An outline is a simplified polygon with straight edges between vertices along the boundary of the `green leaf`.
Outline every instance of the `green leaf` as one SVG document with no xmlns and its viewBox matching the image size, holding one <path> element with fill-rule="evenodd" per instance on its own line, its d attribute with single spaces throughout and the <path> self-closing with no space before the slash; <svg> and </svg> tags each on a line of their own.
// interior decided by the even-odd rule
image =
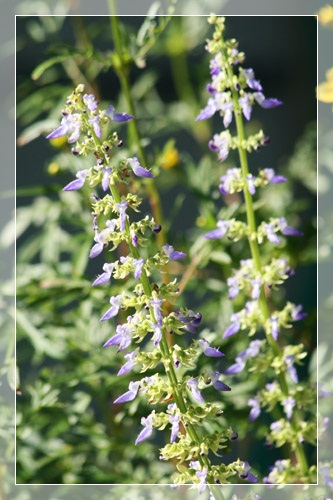
<svg viewBox="0 0 333 500">
<path fill-rule="evenodd" d="M 59 55 L 51 58 L 43 62 L 34 69 L 31 76 L 33 80 L 35 80 L 39 79 L 46 70 L 56 64 L 62 62 L 70 57 L 67 53 L 63 55 Z"/>
</svg>

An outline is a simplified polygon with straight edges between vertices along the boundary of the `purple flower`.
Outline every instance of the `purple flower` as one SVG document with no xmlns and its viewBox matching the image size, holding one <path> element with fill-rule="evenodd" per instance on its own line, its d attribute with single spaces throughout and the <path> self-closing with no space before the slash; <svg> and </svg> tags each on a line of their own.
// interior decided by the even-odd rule
<svg viewBox="0 0 333 500">
<path fill-rule="evenodd" d="M 301 320 L 308 315 L 306 314 L 308 313 L 302 312 L 302 305 L 295 306 L 293 303 L 291 313 L 291 317 L 293 321 L 297 321 Z"/>
<path fill-rule="evenodd" d="M 275 229 L 273 224 L 264 224 L 263 227 L 265 233 L 268 239 L 271 243 L 280 243 L 280 239 L 278 237 L 275 232 Z"/>
<path fill-rule="evenodd" d="M 294 354 L 289 356 L 285 356 L 284 360 L 286 365 L 287 370 L 292 380 L 296 383 L 298 383 L 298 377 L 297 372 L 294 366 L 295 358 Z"/>
<path fill-rule="evenodd" d="M 318 388 L 318 398 L 321 399 L 327 398 L 332 396 L 332 393 L 330 391 L 326 390 L 322 387 L 322 383 L 319 383 L 317 384 Z"/>
<path fill-rule="evenodd" d="M 210 373 L 210 378 L 214 388 L 219 391 L 231 391 L 231 388 L 227 385 L 221 381 L 220 382 L 219 378 L 221 375 L 221 373 L 217 371 L 215 371 Z"/>
<path fill-rule="evenodd" d="M 271 330 L 271 334 L 274 340 L 277 341 L 279 333 L 279 317 L 277 316 L 273 316 L 269 318 Z"/>
<path fill-rule="evenodd" d="M 206 86 L 206 88 L 207 92 L 213 96 L 215 95 L 217 91 L 212 83 L 208 83 Z M 200 120 L 195 120 L 198 121 Z"/>
<path fill-rule="evenodd" d="M 198 389 L 198 380 L 195 378 L 187 380 L 187 384 L 191 392 L 193 397 L 200 403 L 203 403 L 204 401 L 202 397 L 201 393 Z"/>
<path fill-rule="evenodd" d="M 135 358 L 137 357 L 137 353 L 134 351 L 129 353 L 128 353 L 124 356 L 127 361 L 126 362 L 120 369 L 117 374 L 117 376 L 120 376 L 126 374 L 132 370 L 135 364 Z"/>
<path fill-rule="evenodd" d="M 212 140 L 209 141 L 208 145 L 211 150 L 218 153 L 218 158 L 220 162 L 221 162 L 225 161 L 228 156 L 229 152 L 229 139 L 227 136 L 223 135 L 223 131 L 221 134 L 216 134 L 214 135 Z"/>
<path fill-rule="evenodd" d="M 152 323 L 152 327 L 154 331 L 153 339 L 154 345 L 155 347 L 159 345 L 162 339 L 162 331 L 160 325 L 156 324 L 157 323 Z"/>
<path fill-rule="evenodd" d="M 285 218 L 283 217 L 281 217 L 279 221 L 279 224 L 281 232 L 286 236 L 302 236 L 303 234 L 303 233 L 287 225 L 287 222 Z"/>
<path fill-rule="evenodd" d="M 250 103 L 249 96 L 248 94 L 245 94 L 244 97 L 239 98 L 238 101 L 241 107 L 244 117 L 248 120 L 250 120 L 251 117 L 252 107 Z"/>
<path fill-rule="evenodd" d="M 223 121 L 224 127 L 227 128 L 230 124 L 232 120 L 233 115 L 232 110 L 233 112 L 233 103 L 231 102 L 227 102 L 221 105 L 221 111 L 222 111 L 224 116 Z"/>
<path fill-rule="evenodd" d="M 270 423 L 270 428 L 272 432 L 280 432 L 283 428 L 283 420 L 278 420 L 280 421 L 276 421 L 271 424 Z"/>
<path fill-rule="evenodd" d="M 227 283 L 229 288 L 229 299 L 233 300 L 239 293 L 239 289 L 237 277 L 230 277 L 227 279 Z"/>
<path fill-rule="evenodd" d="M 208 119 L 212 117 L 218 109 L 216 103 L 216 99 L 212 97 L 208 99 L 208 103 L 207 105 L 200 113 L 196 118 L 195 121 L 200 121 Z"/>
<path fill-rule="evenodd" d="M 266 168 L 262 170 L 262 171 L 264 175 L 264 179 L 265 177 L 269 183 L 273 184 L 277 184 L 288 181 L 287 180 L 287 178 L 283 176 L 279 175 L 276 175 L 274 169 L 272 168 Z"/>
<path fill-rule="evenodd" d="M 252 68 L 248 68 L 250 69 L 243 69 L 243 73 L 246 79 L 247 84 L 250 88 L 254 90 L 261 91 L 262 89 L 262 87 L 260 83 L 255 79 L 254 72 Z"/>
<path fill-rule="evenodd" d="M 200 482 L 199 483 L 198 490 L 199 494 L 203 493 L 207 485 L 206 476 L 207 478 L 208 470 L 204 468 L 205 469 L 200 470 L 200 465 L 199 461 L 192 461 L 188 464 L 190 468 L 196 470 L 195 474 L 197 478 L 198 478 Z"/>
<path fill-rule="evenodd" d="M 131 234 L 132 244 L 134 247 L 137 247 L 138 241 L 138 237 L 135 233 L 135 232 L 131 230 Z"/>
<path fill-rule="evenodd" d="M 122 297 L 123 296 L 119 295 L 117 296 L 113 296 L 110 298 L 110 302 L 112 307 L 107 310 L 100 320 L 101 322 L 105 321 L 114 317 L 118 314 L 121 303 Z"/>
<path fill-rule="evenodd" d="M 251 299 L 255 300 L 259 299 L 260 295 L 260 288 L 262 284 L 262 282 L 260 278 L 256 278 L 252 280 L 250 280 L 252 287 Z"/>
<path fill-rule="evenodd" d="M 133 157 L 128 159 L 127 162 L 130 166 L 136 176 L 141 177 L 153 178 L 154 177 L 152 173 L 140 165 L 140 164 L 137 157 Z"/>
<path fill-rule="evenodd" d="M 109 187 L 109 181 L 112 170 L 112 168 L 108 167 L 102 169 L 103 174 L 102 181 L 102 185 L 103 191 L 107 191 Z"/>
<path fill-rule="evenodd" d="M 245 479 L 250 482 L 257 482 L 258 480 L 250 471 L 251 468 L 248 462 L 246 461 L 245 461 L 242 469 L 239 473 L 239 477 L 242 479 Z"/>
<path fill-rule="evenodd" d="M 153 308 L 153 311 L 155 319 L 158 325 L 161 326 L 162 324 L 163 317 L 161 307 L 163 301 L 160 299 L 150 300 L 150 304 Z"/>
<path fill-rule="evenodd" d="M 100 121 L 98 116 L 94 116 L 88 119 L 89 123 L 93 126 L 94 132 L 98 138 L 101 138 L 102 134 L 101 130 Z"/>
<path fill-rule="evenodd" d="M 256 188 L 254 182 L 255 178 L 251 175 L 253 174 L 248 174 L 246 177 L 246 179 L 248 190 L 251 195 L 254 195 L 256 191 Z"/>
<path fill-rule="evenodd" d="M 219 239 L 223 237 L 226 233 L 230 224 L 230 222 L 229 221 L 219 220 L 217 223 L 217 229 L 211 231 L 205 234 L 205 238 L 212 239 Z"/>
<path fill-rule="evenodd" d="M 114 402 L 114 404 L 116 404 L 128 402 L 134 400 L 137 395 L 139 389 L 140 383 L 139 381 L 135 382 L 130 381 L 129 386 L 129 391 L 118 397 Z"/>
<path fill-rule="evenodd" d="M 144 427 L 144 428 L 139 434 L 135 442 L 135 446 L 136 445 L 143 441 L 147 439 L 151 436 L 153 429 L 153 416 L 151 413 L 147 418 L 143 417 L 141 419 L 141 423 Z"/>
<path fill-rule="evenodd" d="M 258 355 L 262 342 L 261 340 L 255 340 L 250 342 L 249 347 L 245 350 L 239 353 L 236 358 L 236 362 L 227 369 L 224 373 L 225 374 L 229 375 L 238 373 L 242 371 L 246 365 L 247 359 L 255 357 Z"/>
<path fill-rule="evenodd" d="M 89 171 L 89 170 L 85 169 L 87 170 L 82 170 L 77 172 L 76 175 L 77 179 L 72 181 L 63 188 L 63 191 L 69 191 L 78 190 L 82 188 L 85 182 L 86 177 Z"/>
<path fill-rule="evenodd" d="M 288 419 L 289 420 L 291 419 L 293 411 L 293 409 L 296 403 L 294 399 L 292 397 L 288 397 L 282 401 L 282 405 L 284 409 L 284 413 L 285 412 Z"/>
<path fill-rule="evenodd" d="M 258 354 L 259 353 L 262 342 L 261 340 L 254 340 L 250 342 L 249 346 L 246 350 L 247 357 L 251 358 L 252 357 L 256 357 Z"/>
<path fill-rule="evenodd" d="M 253 96 L 257 102 L 262 108 L 266 109 L 270 109 L 279 106 L 283 104 L 283 102 L 275 98 L 265 98 L 264 94 L 261 92 L 257 92 L 253 94 Z"/>
<path fill-rule="evenodd" d="M 134 118 L 134 116 L 126 114 L 127 113 L 120 113 L 122 114 L 115 113 L 115 109 L 114 106 L 110 105 L 107 109 L 102 112 L 109 117 L 112 120 L 116 122 L 125 122 L 130 120 Z"/>
<path fill-rule="evenodd" d="M 141 277 L 143 265 L 144 265 L 144 260 L 142 259 L 133 259 L 133 263 L 135 267 L 134 273 L 134 277 L 135 279 L 139 279 Z"/>
<path fill-rule="evenodd" d="M 175 252 L 174 247 L 168 244 L 165 244 L 162 248 L 164 252 L 167 256 L 169 259 L 174 261 L 179 260 L 187 256 L 186 255 L 186 254 L 182 252 L 176 251 Z"/>
<path fill-rule="evenodd" d="M 118 210 L 119 214 L 119 218 L 120 230 L 122 232 L 124 232 L 125 228 L 126 218 L 126 210 L 128 205 L 127 201 L 124 201 L 117 203 L 116 206 Z"/>
<path fill-rule="evenodd" d="M 219 185 L 219 189 L 222 195 L 226 195 L 230 193 L 231 187 L 233 181 L 238 179 L 239 177 L 239 169 L 235 168 L 231 168 L 233 169 L 228 169 L 225 175 L 220 178 L 221 184 Z"/>
<path fill-rule="evenodd" d="M 331 467 L 327 466 L 321 466 L 320 468 L 319 466 L 319 471 L 322 475 L 325 482 L 330 488 L 333 488 L 333 480 L 332 473 L 330 476 L 329 473 L 331 473 Z"/>
<path fill-rule="evenodd" d="M 86 94 L 84 95 L 83 96 L 83 100 L 86 105 L 90 111 L 95 111 L 98 107 L 98 103 L 96 100 L 94 95 L 92 94 Z"/>
<path fill-rule="evenodd" d="M 99 255 L 100 255 L 104 248 L 107 244 L 110 233 L 109 229 L 105 228 L 107 229 L 104 229 L 100 232 L 95 234 L 94 239 L 96 243 L 92 248 L 89 255 L 89 258 L 94 258 Z"/>
<path fill-rule="evenodd" d="M 210 346 L 209 342 L 205 339 L 199 339 L 198 342 L 203 351 L 204 354 L 208 357 L 223 357 L 224 355 L 224 353 L 223 353 L 217 349 Z"/>
<path fill-rule="evenodd" d="M 231 324 L 225 331 L 223 335 L 223 338 L 227 338 L 239 332 L 241 326 L 240 323 L 240 314 L 238 313 L 234 313 L 233 315 L 232 313 L 230 320 L 231 320 Z"/>
<path fill-rule="evenodd" d="M 221 68 L 220 59 L 218 55 L 211 59 L 210 62 L 210 74 L 212 75 L 216 75 L 220 72 Z"/>
<path fill-rule="evenodd" d="M 96 286 L 107 283 L 111 278 L 113 269 L 115 264 L 113 263 L 105 263 L 103 266 L 104 273 L 98 276 L 92 284 L 92 286 Z"/>
<path fill-rule="evenodd" d="M 61 137 L 66 135 L 71 134 L 67 141 L 70 143 L 74 143 L 79 139 L 82 122 L 82 116 L 78 113 L 74 113 L 72 114 L 66 115 L 62 118 L 60 126 L 52 132 L 46 136 L 46 139 L 53 139 Z"/>
<path fill-rule="evenodd" d="M 276 473 L 280 474 L 284 471 L 288 469 L 290 467 L 289 462 L 290 461 L 284 460 L 277 460 L 274 465 L 269 468 L 270 472 L 268 476 L 263 478 L 263 484 L 274 484 L 276 480 Z"/>
<path fill-rule="evenodd" d="M 170 443 L 173 443 L 176 439 L 179 432 L 180 422 L 180 415 L 178 414 L 171 414 L 169 418 L 169 420 L 172 425 L 170 440 Z M 168 410 L 169 412 L 173 412 L 177 409 L 176 404 L 173 403 L 168 405 Z"/>
<path fill-rule="evenodd" d="M 252 422 L 258 418 L 261 412 L 260 405 L 260 404 L 257 398 L 251 398 L 248 400 L 248 404 L 251 408 L 251 410 L 249 416 L 249 422 Z"/>
<path fill-rule="evenodd" d="M 187 330 L 192 333 L 197 333 L 197 327 L 200 323 L 202 319 L 202 317 L 201 313 L 195 313 L 191 310 L 188 310 L 185 316 L 181 311 L 176 311 L 174 314 L 177 319 L 184 324 L 185 324 Z"/>
<path fill-rule="evenodd" d="M 124 350 L 129 346 L 131 342 L 130 331 L 128 324 L 124 323 L 126 324 L 118 325 L 116 329 L 116 334 L 105 343 L 103 347 L 105 347 L 117 345 L 119 346 L 118 351 L 119 352 L 123 351 Z"/>
<path fill-rule="evenodd" d="M 236 363 L 235 363 L 225 370 L 224 373 L 226 375 L 231 375 L 236 374 L 240 372 L 244 369 L 246 365 L 246 361 L 244 353 L 246 352 L 244 350 L 242 354 L 241 352 L 236 358 Z"/>
</svg>

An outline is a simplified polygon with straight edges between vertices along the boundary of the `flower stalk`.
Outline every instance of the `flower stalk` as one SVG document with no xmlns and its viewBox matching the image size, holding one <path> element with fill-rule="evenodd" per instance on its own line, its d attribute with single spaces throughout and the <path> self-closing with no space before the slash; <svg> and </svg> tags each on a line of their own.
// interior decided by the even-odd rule
<svg viewBox="0 0 333 500">
<path fill-rule="evenodd" d="M 288 374 L 295 384 L 299 382 L 293 363 L 296 357 L 285 355 L 277 342 L 280 326 L 290 327 L 288 319 L 282 320 L 283 312 L 271 315 L 265 292 L 265 287 L 281 283 L 281 275 L 286 279 L 291 272 L 280 258 L 277 265 L 286 267 L 284 272 L 280 267 L 279 278 L 273 278 L 276 262 L 263 266 L 259 246 L 266 237 L 271 243 L 280 243 L 276 230 L 287 236 L 299 236 L 300 232 L 288 226 L 284 218 L 257 225 L 253 203 L 253 197 L 258 187 L 263 187 L 268 183 L 276 184 L 287 181 L 283 176 L 276 175 L 273 169 L 263 169 L 258 177 L 254 177 L 249 170 L 247 154 L 268 143 L 262 131 L 255 135 L 247 137 L 244 128 L 243 116 L 249 121 L 255 103 L 266 109 L 281 105 L 280 100 L 264 97 L 260 82 L 256 80 L 252 69 L 245 69 L 240 65 L 237 74 L 233 67 L 243 63 L 245 54 L 238 52 L 236 40 L 224 40 L 224 18 L 212 15 L 209 20 L 215 27 L 213 38 L 207 42 L 207 51 L 215 55 L 211 62 L 212 83 L 207 85 L 207 90 L 211 96 L 206 107 L 198 116 L 197 120 L 206 120 L 218 111 L 223 118 L 225 131 L 215 136 L 209 144 L 210 149 L 217 152 L 219 161 L 223 162 L 228 156 L 230 148 L 238 151 L 240 168 L 229 169 L 221 179 L 220 190 L 222 195 L 242 191 L 245 200 L 247 224 L 234 220 L 217 222 L 217 229 L 205 234 L 208 239 L 220 239 L 228 232 L 229 239 L 237 239 L 246 236 L 248 240 L 252 259 L 241 261 L 242 268 L 228 279 L 230 299 L 234 299 L 242 289 L 252 288 L 251 302 L 247 302 L 244 310 L 232 315 L 231 324 L 224 334 L 225 339 L 245 328 L 250 328 L 249 335 L 253 335 L 260 325 L 264 326 L 266 340 L 270 348 L 280 390 L 270 386 L 269 390 L 280 391 L 280 403 L 283 407 L 292 436 L 283 440 L 289 442 L 298 462 L 301 477 L 297 479 L 306 482 L 309 477 L 309 468 L 300 436 L 300 430 L 303 424 L 294 398 L 296 391 L 292 390 L 286 376 Z M 224 373 L 234 374 L 243 370 L 247 361 L 257 356 L 259 351 L 253 354 L 251 347 L 237 356 L 236 363 Z M 248 403 L 252 408 L 249 421 L 255 420 L 260 415 L 260 402 L 265 405 L 265 397 L 251 398 Z M 292 321 L 301 319 L 306 314 L 300 313 L 301 307 L 288 304 L 284 311 L 289 308 Z M 234 116 L 236 127 L 236 136 L 231 136 L 228 128 Z M 272 424 L 273 440 L 278 441 L 275 427 L 281 430 L 283 426 L 280 420 L 280 426 Z M 306 354 L 299 352 L 299 359 Z M 269 404 L 271 411 L 274 405 Z"/>
</svg>

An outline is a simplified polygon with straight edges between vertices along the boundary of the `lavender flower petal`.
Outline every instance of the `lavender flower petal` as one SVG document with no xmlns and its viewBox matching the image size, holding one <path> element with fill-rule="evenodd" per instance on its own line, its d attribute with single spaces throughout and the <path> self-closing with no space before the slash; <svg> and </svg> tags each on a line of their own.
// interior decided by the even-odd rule
<svg viewBox="0 0 333 500">
<path fill-rule="evenodd" d="M 205 238 L 210 239 L 219 239 L 223 237 L 226 233 L 230 223 L 226 221 L 221 220 L 217 222 L 217 229 L 211 231 L 205 234 Z"/>
<path fill-rule="evenodd" d="M 150 415 L 146 418 L 142 416 L 141 423 L 144 427 L 144 428 L 139 434 L 135 442 L 135 446 L 136 445 L 143 441 L 147 439 L 151 436 L 153 429 L 152 415 Z"/>
<path fill-rule="evenodd" d="M 112 263 L 106 263 L 103 265 L 103 269 L 105 272 L 98 276 L 92 284 L 92 286 L 96 286 L 107 283 L 111 278 L 112 273 L 114 266 L 114 264 Z"/>
<path fill-rule="evenodd" d="M 69 191 L 78 190 L 82 188 L 85 182 L 86 177 L 88 173 L 88 170 L 81 170 L 76 173 L 76 175 L 77 179 L 72 181 L 63 188 L 63 191 Z"/>
<path fill-rule="evenodd" d="M 275 98 L 265 98 L 264 94 L 262 92 L 258 92 L 253 94 L 253 96 L 257 102 L 262 108 L 266 109 L 270 109 L 279 106 L 283 104 L 283 102 Z"/>
<path fill-rule="evenodd" d="M 92 94 L 87 94 L 83 95 L 83 100 L 90 111 L 95 111 L 98 107 L 98 103 L 96 100 L 94 95 Z"/>
<path fill-rule="evenodd" d="M 120 376 L 126 374 L 132 370 L 135 364 L 135 359 L 137 355 L 138 354 L 134 351 L 129 353 L 128 353 L 124 356 L 127 361 L 120 369 L 117 374 L 117 376 Z"/>
<path fill-rule="evenodd" d="M 231 319 L 231 324 L 225 331 L 223 335 L 223 338 L 227 338 L 239 332 L 241 326 L 239 320 L 239 316 L 236 312 L 236 314 L 232 314 Z"/>
<path fill-rule="evenodd" d="M 204 353 L 207 357 L 223 357 L 224 355 L 224 353 L 223 353 L 217 349 L 210 346 L 210 345 L 206 339 L 199 339 L 198 342 L 202 349 Z"/>
<path fill-rule="evenodd" d="M 179 260 L 187 256 L 186 255 L 186 254 L 182 252 L 176 251 L 175 252 L 174 247 L 168 244 L 165 244 L 162 248 L 164 252 L 167 256 L 169 259 L 174 261 Z"/>
<path fill-rule="evenodd" d="M 94 116 L 88 119 L 89 123 L 93 126 L 94 132 L 98 138 L 101 138 L 102 136 L 101 128 L 99 118 L 98 116 Z"/>
<path fill-rule="evenodd" d="M 134 400 L 137 395 L 139 388 L 140 382 L 132 382 L 132 380 L 129 384 L 129 391 L 118 397 L 114 402 L 114 404 L 118 404 L 128 402 Z"/>
<path fill-rule="evenodd" d="M 249 417 L 249 422 L 252 422 L 258 418 L 261 412 L 260 405 L 259 401 L 255 398 L 251 398 L 248 400 L 248 404 L 251 408 L 252 406 Z"/>
<path fill-rule="evenodd" d="M 134 116 L 124 113 L 118 114 L 120 113 L 115 113 L 115 109 L 114 106 L 110 105 L 104 112 L 110 119 L 116 122 L 125 122 L 130 120 L 134 118 Z"/>
<path fill-rule="evenodd" d="M 193 397 L 200 403 L 203 403 L 204 401 L 202 397 L 201 393 L 198 388 L 198 380 L 195 378 L 187 381 L 187 384 L 190 389 L 191 392 Z"/>
<path fill-rule="evenodd" d="M 140 165 L 140 164 L 137 157 L 132 157 L 134 158 L 129 158 L 127 161 L 129 164 L 135 175 L 139 177 L 153 178 L 154 177 L 152 173 Z"/>
</svg>

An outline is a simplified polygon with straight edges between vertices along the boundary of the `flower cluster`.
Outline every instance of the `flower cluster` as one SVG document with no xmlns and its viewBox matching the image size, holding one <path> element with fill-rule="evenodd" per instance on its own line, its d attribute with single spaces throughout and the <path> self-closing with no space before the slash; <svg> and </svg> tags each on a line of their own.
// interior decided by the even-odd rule
<svg viewBox="0 0 333 500">
<path fill-rule="evenodd" d="M 257 150 L 261 146 L 267 145 L 269 141 L 262 131 L 251 136 L 246 136 L 243 119 L 250 121 L 254 107 L 258 105 L 265 109 L 275 108 L 283 103 L 277 99 L 265 97 L 261 83 L 256 77 L 252 68 L 243 67 L 245 56 L 239 51 L 236 39 L 224 40 L 225 20 L 212 14 L 208 21 L 216 27 L 212 39 L 207 42 L 206 48 L 212 56 L 210 64 L 211 82 L 206 86 L 209 96 L 207 106 L 197 115 L 197 120 L 205 120 L 217 113 L 222 117 L 224 131 L 214 135 L 208 146 L 216 154 L 219 161 L 224 163 L 231 150 L 238 150 L 240 167 L 229 168 L 220 178 L 219 190 L 222 196 L 243 192 L 247 218 L 246 222 L 236 219 L 218 220 L 215 228 L 206 233 L 205 237 L 210 240 L 220 240 L 225 236 L 234 241 L 247 237 L 252 258 L 241 260 L 239 269 L 234 269 L 227 279 L 230 300 L 243 297 L 243 307 L 232 314 L 229 323 L 222 337 L 227 339 L 245 330 L 251 336 L 264 331 L 266 338 L 252 340 L 247 348 L 237 355 L 235 361 L 224 372 L 227 376 L 242 373 L 247 365 L 248 371 L 268 376 L 268 383 L 248 400 L 250 423 L 258 419 L 263 408 L 270 412 L 280 413 L 281 418 L 272 422 L 267 437 L 267 443 L 279 447 L 287 443 L 296 455 L 297 465 L 293 472 L 288 461 L 277 461 L 264 482 L 313 482 L 313 470 L 308 467 L 303 445 L 304 441 L 315 445 L 316 439 L 316 421 L 302 416 L 303 408 L 315 408 L 315 391 L 306 384 L 300 384 L 295 364 L 300 364 L 306 355 L 302 345 L 287 345 L 285 330 L 291 327 L 293 322 L 303 319 L 306 315 L 301 306 L 289 302 L 280 310 L 273 310 L 267 301 L 270 291 L 278 287 L 293 274 L 287 260 L 275 251 L 272 259 L 272 245 L 283 247 L 283 242 L 280 236 L 295 237 L 303 235 L 300 231 L 290 226 L 284 216 L 272 218 L 257 225 L 253 204 L 253 198 L 258 190 L 270 184 L 279 184 L 287 181 L 286 177 L 277 173 L 273 168 L 262 168 L 256 176 L 248 170 L 247 153 Z M 237 133 L 233 136 L 229 129 L 234 120 Z M 266 253 L 259 250 L 262 245 L 269 249 Z M 262 255 L 269 253 L 269 258 L 265 260 Z"/>
<path fill-rule="evenodd" d="M 195 367 L 198 356 L 203 355 L 217 361 L 225 355 L 205 339 L 197 336 L 202 314 L 185 308 L 171 312 L 163 305 L 178 293 L 176 281 L 162 285 L 151 281 L 152 271 L 165 265 L 171 260 L 177 261 L 186 257 L 185 253 L 174 249 L 173 245 L 165 244 L 156 255 L 144 259 L 140 253 L 140 247 L 144 245 L 148 234 L 152 235 L 162 230 L 157 221 L 148 216 L 132 222 L 131 212 L 140 212 L 141 198 L 130 190 L 119 189 L 120 183 L 129 184 L 132 175 L 145 178 L 153 178 L 152 172 L 141 166 L 137 157 L 120 158 L 116 151 L 123 144 L 116 132 L 105 134 L 103 129 L 113 121 L 124 122 L 134 118 L 126 113 L 117 114 L 112 106 L 101 111 L 93 94 L 86 95 L 81 84 L 68 98 L 60 125 L 46 137 L 53 138 L 67 135 L 69 144 L 75 143 L 72 151 L 75 156 L 89 156 L 94 163 L 89 169 L 79 170 L 75 179 L 65 186 L 64 191 L 77 190 L 88 187 L 99 189 L 99 193 L 92 193 L 92 206 L 94 241 L 89 255 L 92 259 L 103 254 L 104 249 L 118 250 L 118 259 L 109 259 L 103 264 L 101 272 L 91 284 L 95 287 L 102 287 L 115 280 L 131 278 L 133 285 L 130 289 L 128 285 L 120 294 L 111 296 L 100 321 L 105 322 L 117 317 L 121 311 L 122 321 L 118 323 L 113 334 L 105 343 L 104 347 L 116 347 L 119 353 L 123 353 L 124 361 L 117 375 L 134 374 L 127 390 L 115 399 L 114 404 L 122 404 L 132 401 L 139 396 L 145 397 L 150 405 L 165 405 L 163 412 L 154 410 L 141 420 L 142 428 L 135 441 L 136 445 L 149 438 L 156 429 L 167 429 L 170 433 L 170 442 L 160 450 L 160 460 L 175 460 L 179 474 L 175 481 L 198 483 L 199 491 L 203 491 L 207 483 L 227 483 L 233 475 L 252 482 L 258 480 L 250 471 L 249 463 L 238 461 L 228 464 L 212 465 L 209 455 L 225 447 L 226 442 L 235 439 L 237 434 L 229 428 L 213 434 L 208 434 L 203 424 L 223 413 L 221 403 L 207 403 L 202 392 L 208 388 L 219 392 L 230 391 L 230 387 L 220 379 L 225 376 L 213 366 L 206 373 L 195 375 L 186 372 Z M 176 341 L 168 342 L 170 334 L 174 338 L 188 331 L 196 336 L 185 350 Z M 164 375 L 159 373 L 139 378 L 138 366 L 141 374 L 156 367 L 160 364 L 164 366 Z M 184 465 L 184 461 L 189 461 L 188 467 Z M 133 349 L 133 341 L 138 346 Z"/>
</svg>

